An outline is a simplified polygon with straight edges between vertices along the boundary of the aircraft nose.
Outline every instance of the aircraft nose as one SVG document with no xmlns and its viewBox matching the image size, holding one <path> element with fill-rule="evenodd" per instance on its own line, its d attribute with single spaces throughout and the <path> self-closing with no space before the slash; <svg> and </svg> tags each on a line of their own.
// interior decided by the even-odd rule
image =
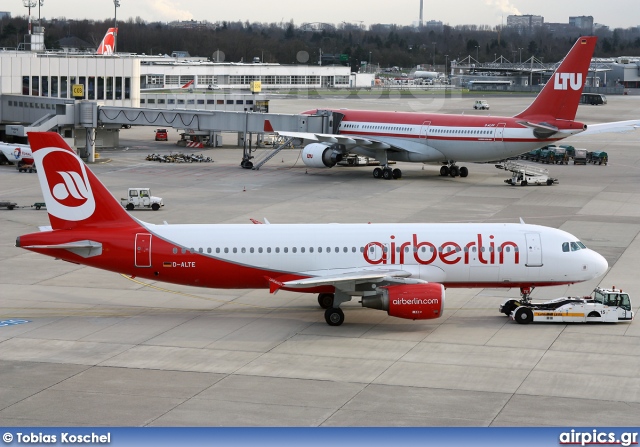
<svg viewBox="0 0 640 447">
<path fill-rule="evenodd" d="M 594 278 L 601 276 L 608 270 L 608 263 L 606 259 L 601 255 L 593 250 L 592 255 L 592 262 L 593 268 Z"/>
</svg>

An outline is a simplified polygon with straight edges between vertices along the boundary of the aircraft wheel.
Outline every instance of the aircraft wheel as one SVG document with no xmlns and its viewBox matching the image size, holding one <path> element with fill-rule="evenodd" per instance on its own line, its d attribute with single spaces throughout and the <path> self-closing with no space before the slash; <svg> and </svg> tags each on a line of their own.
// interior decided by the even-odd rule
<svg viewBox="0 0 640 447">
<path fill-rule="evenodd" d="M 526 180 L 521 182 L 521 186 L 527 186 L 528 184 L 528 183 Z"/>
<path fill-rule="evenodd" d="M 132 211 L 134 209 L 134 205 L 132 203 L 128 203 L 126 206 L 126 208 L 128 211 Z"/>
<path fill-rule="evenodd" d="M 551 179 L 547 179 L 546 184 L 550 186 L 553 184 L 553 180 Z"/>
<path fill-rule="evenodd" d="M 380 168 L 378 167 L 373 170 L 373 177 L 378 179 L 383 177 L 383 170 Z"/>
<path fill-rule="evenodd" d="M 321 308 L 326 310 L 333 307 L 334 295 L 335 294 L 327 293 L 320 293 L 318 296 L 318 303 Z"/>
<path fill-rule="evenodd" d="M 389 168 L 385 168 L 382 175 L 384 179 L 389 180 L 393 178 L 393 174 L 391 169 Z"/>
<path fill-rule="evenodd" d="M 339 308 L 328 308 L 325 312 L 325 319 L 328 325 L 333 326 L 340 326 L 344 321 L 344 315 L 343 311 Z"/>
<path fill-rule="evenodd" d="M 514 317 L 515 317 L 515 321 L 520 324 L 528 324 L 532 322 L 533 320 L 533 313 L 531 309 L 527 307 L 521 307 L 516 310 Z"/>
<path fill-rule="evenodd" d="M 393 169 L 393 178 L 396 179 L 400 179 L 402 176 L 402 172 L 401 170 L 396 168 L 397 169 Z"/>
<path fill-rule="evenodd" d="M 468 168 L 464 167 L 460 167 L 459 171 L 460 175 L 460 177 L 464 177 L 463 178 L 467 177 L 469 173 Z"/>
<path fill-rule="evenodd" d="M 508 317 L 509 317 L 511 313 L 517 306 L 515 303 L 515 300 L 508 300 L 501 308 L 501 312 Z"/>
<path fill-rule="evenodd" d="M 153 203 L 151 207 L 153 211 L 155 211 L 159 210 L 160 206 L 158 203 Z"/>
<path fill-rule="evenodd" d="M 459 168 L 456 166 L 451 166 L 449 175 L 454 178 L 458 176 L 459 176 L 460 172 L 459 173 Z"/>
<path fill-rule="evenodd" d="M 449 174 L 449 167 L 447 166 L 442 166 L 440 169 L 440 175 L 443 176 L 448 176 Z"/>
</svg>

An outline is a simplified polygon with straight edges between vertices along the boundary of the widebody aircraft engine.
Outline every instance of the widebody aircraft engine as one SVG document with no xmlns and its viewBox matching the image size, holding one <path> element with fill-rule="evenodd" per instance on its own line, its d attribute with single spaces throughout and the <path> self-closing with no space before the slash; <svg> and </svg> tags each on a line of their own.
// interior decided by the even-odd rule
<svg viewBox="0 0 640 447">
<path fill-rule="evenodd" d="M 305 146 L 302 152 L 302 156 L 304 164 L 310 167 L 317 168 L 330 168 L 343 159 L 343 153 L 332 145 L 330 145 L 319 143 L 312 143 Z"/>
<path fill-rule="evenodd" d="M 381 293 L 372 297 L 363 297 L 361 302 L 363 307 L 378 309 L 387 311 L 388 315 L 396 317 L 415 320 L 424 319 L 432 319 L 439 318 L 443 313 L 445 294 L 443 285 L 438 283 L 425 283 L 427 284 L 394 285 L 379 287 L 378 289 Z"/>
</svg>

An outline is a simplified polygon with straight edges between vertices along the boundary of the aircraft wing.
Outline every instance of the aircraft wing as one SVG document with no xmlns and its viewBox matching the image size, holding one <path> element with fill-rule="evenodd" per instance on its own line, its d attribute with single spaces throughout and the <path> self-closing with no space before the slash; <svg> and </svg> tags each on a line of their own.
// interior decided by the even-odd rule
<svg viewBox="0 0 640 447">
<path fill-rule="evenodd" d="M 627 120 L 623 121 L 595 124 L 586 126 L 588 129 L 571 137 L 578 137 L 589 136 L 602 133 L 625 133 L 634 131 L 640 128 L 640 120 Z"/>
<path fill-rule="evenodd" d="M 332 286 L 347 293 L 355 290 L 357 285 L 364 284 L 373 284 L 382 282 L 386 283 L 405 284 L 426 284 L 429 282 L 419 279 L 409 278 L 412 273 L 402 270 L 395 270 L 374 268 L 376 269 L 348 269 L 348 271 L 340 270 L 328 273 L 301 279 L 287 280 L 278 281 L 278 279 L 268 278 L 270 285 L 270 292 L 275 294 L 280 288 L 295 289 L 304 289 L 325 286 Z M 308 272 L 311 274 L 319 272 Z"/>
<path fill-rule="evenodd" d="M 394 147 L 387 143 L 374 139 L 365 138 L 351 135 L 347 136 L 336 134 L 326 134 L 303 132 L 273 131 L 278 135 L 291 138 L 297 138 L 305 140 L 314 141 L 322 143 L 337 144 L 345 145 L 348 149 L 355 146 L 361 146 L 373 149 L 390 149 Z"/>
</svg>

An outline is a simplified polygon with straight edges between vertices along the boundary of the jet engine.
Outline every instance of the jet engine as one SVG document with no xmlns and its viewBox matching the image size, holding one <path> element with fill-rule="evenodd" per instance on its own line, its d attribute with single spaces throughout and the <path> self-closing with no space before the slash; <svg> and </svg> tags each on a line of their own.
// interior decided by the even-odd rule
<svg viewBox="0 0 640 447">
<path fill-rule="evenodd" d="M 361 302 L 363 307 L 378 309 L 387 311 L 388 315 L 396 317 L 415 320 L 424 319 L 433 319 L 441 317 L 443 312 L 445 296 L 444 285 L 437 283 L 428 283 L 426 284 L 396 285 L 385 286 L 377 288 L 382 293 L 372 297 L 363 297 Z"/>
<path fill-rule="evenodd" d="M 343 159 L 343 153 L 331 146 L 320 143 L 313 143 L 304 147 L 302 154 L 303 161 L 306 166 L 317 168 L 330 168 Z"/>
</svg>

